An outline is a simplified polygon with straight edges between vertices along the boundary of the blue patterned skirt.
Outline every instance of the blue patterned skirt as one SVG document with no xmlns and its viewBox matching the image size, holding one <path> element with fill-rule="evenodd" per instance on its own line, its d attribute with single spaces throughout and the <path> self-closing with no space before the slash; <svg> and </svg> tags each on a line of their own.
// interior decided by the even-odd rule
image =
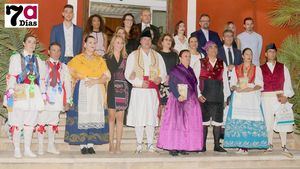
<svg viewBox="0 0 300 169">
<path fill-rule="evenodd" d="M 92 144 L 99 145 L 108 143 L 109 138 L 108 133 L 109 132 L 108 125 L 108 113 L 106 109 L 105 112 L 105 123 L 104 128 L 98 129 L 93 128 L 87 129 L 78 129 L 78 104 L 79 86 L 79 82 L 77 82 L 77 83 L 74 90 L 73 99 L 74 102 L 72 107 L 66 114 L 67 116 L 66 121 L 65 136 L 64 141 L 70 144 L 71 145 L 76 145 L 92 143 Z"/>
<path fill-rule="evenodd" d="M 260 149 L 267 149 L 268 147 L 268 141 L 266 128 L 265 121 L 252 121 L 246 120 L 232 119 L 232 110 L 233 94 L 231 97 L 231 102 L 229 108 L 226 122 L 225 126 L 224 147 L 225 148 L 239 148 Z"/>
</svg>

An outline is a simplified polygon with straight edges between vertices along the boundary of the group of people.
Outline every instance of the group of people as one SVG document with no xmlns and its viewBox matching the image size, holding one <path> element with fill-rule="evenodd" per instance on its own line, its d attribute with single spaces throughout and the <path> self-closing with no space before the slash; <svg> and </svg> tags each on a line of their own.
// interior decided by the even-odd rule
<svg viewBox="0 0 300 169">
<path fill-rule="evenodd" d="M 288 156 L 292 156 L 286 146 L 287 133 L 293 131 L 293 119 L 286 116 L 291 108 L 288 99 L 294 95 L 288 69 L 276 59 L 277 48 L 273 42 L 267 45 L 265 51 L 267 62 L 260 66 L 259 61 L 262 48 L 262 37 L 253 31 L 253 18 L 246 18 L 244 22 L 245 31 L 237 36 L 233 22 L 228 22 L 223 33 L 223 41 L 221 41 L 217 33 L 209 30 L 210 18 L 207 14 L 201 15 L 199 22 L 201 29 L 193 33 L 188 39 L 185 34 L 185 23 L 181 21 L 177 23 L 174 35 L 166 33 L 161 36 L 158 28 L 151 24 L 151 12 L 146 9 L 141 12 L 141 23 L 135 24 L 135 17 L 129 12 L 122 17 L 122 25 L 118 27 L 110 42 L 104 31 L 105 25 L 102 17 L 96 14 L 89 17 L 84 31 L 72 23 L 74 13 L 72 5 L 65 5 L 62 14 L 64 18 L 63 23 L 53 27 L 50 36 L 49 58 L 44 62 L 34 54 L 37 41 L 36 37 L 29 34 L 24 37 L 24 49 L 13 54 L 10 59 L 4 103 L 8 110 L 8 122 L 14 146 L 14 156 L 18 158 L 23 157 L 20 148 L 21 130 L 24 134 L 24 156 L 37 157 L 30 149 L 33 130 L 37 132 L 39 144 L 38 155 L 44 155 L 43 141 L 45 133 L 49 134 L 47 152 L 55 154 L 61 153 L 55 148 L 54 139 L 58 131 L 59 115 L 61 111 L 66 111 L 65 142 L 74 145 L 79 145 L 82 154 L 95 154 L 94 145 L 109 143 L 109 153 L 120 153 L 124 114 L 128 111 L 126 125 L 135 127 L 137 147 L 136 154 L 144 151 L 143 138 L 145 129 L 147 140 L 146 151 L 156 152 L 156 147 L 168 151 L 173 156 L 180 154 L 186 155 L 190 152 L 205 152 L 209 125 L 213 126 L 214 152 L 226 152 L 225 148 L 238 148 L 238 153 L 247 154 L 248 149 L 264 149 L 268 152 L 272 151 L 273 131 L 279 132 L 282 143 L 282 152 Z M 159 133 L 156 146 L 154 143 L 155 129 L 159 125 Z M 224 132 L 223 148 L 219 140 Z"/>
</svg>

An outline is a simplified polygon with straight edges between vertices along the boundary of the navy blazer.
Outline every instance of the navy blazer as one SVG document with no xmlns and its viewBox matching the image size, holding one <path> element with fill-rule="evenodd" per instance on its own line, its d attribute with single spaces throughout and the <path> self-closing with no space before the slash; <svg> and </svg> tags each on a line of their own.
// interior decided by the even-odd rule
<svg viewBox="0 0 300 169">
<path fill-rule="evenodd" d="M 236 48 L 231 48 L 233 49 L 234 61 L 234 65 L 240 65 L 242 62 L 242 55 L 240 50 Z M 228 63 L 227 61 L 224 47 L 223 46 L 219 48 L 218 51 L 218 58 L 222 59 L 228 67 Z"/>
<path fill-rule="evenodd" d="M 204 53 L 206 56 L 206 51 L 201 48 L 204 47 L 207 41 L 204 34 L 201 29 L 197 31 L 196 31 L 191 34 L 192 37 L 196 37 L 198 41 L 198 52 Z M 217 44 L 218 48 L 222 46 L 223 45 L 217 32 L 216 32 L 209 30 L 209 40 L 215 42 Z"/>
<path fill-rule="evenodd" d="M 54 25 L 51 31 L 50 39 L 50 43 L 55 42 L 59 43 L 61 46 L 61 58 L 65 56 L 65 41 L 64 32 L 63 23 L 60 24 L 55 26 Z M 83 33 L 81 28 L 73 24 L 73 52 L 74 56 L 78 55 L 82 50 L 82 43 Z"/>
</svg>

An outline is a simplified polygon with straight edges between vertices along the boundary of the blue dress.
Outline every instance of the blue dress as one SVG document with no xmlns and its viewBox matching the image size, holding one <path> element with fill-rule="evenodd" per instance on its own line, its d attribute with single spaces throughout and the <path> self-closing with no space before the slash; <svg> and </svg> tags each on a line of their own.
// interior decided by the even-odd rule
<svg viewBox="0 0 300 169">
<path fill-rule="evenodd" d="M 108 133 L 109 129 L 108 128 L 108 113 L 106 109 L 105 112 L 105 123 L 104 128 L 98 129 L 91 128 L 89 129 L 78 129 L 78 103 L 79 87 L 80 81 L 78 81 L 75 87 L 74 91 L 73 100 L 74 102 L 72 107 L 66 114 L 67 116 L 66 121 L 65 136 L 64 141 L 70 144 L 71 145 L 85 145 L 89 143 L 96 144 L 94 145 L 99 145 L 108 143 L 109 138 Z"/>
<path fill-rule="evenodd" d="M 229 108 L 226 122 L 225 126 L 224 147 L 225 148 L 239 148 L 260 149 L 267 149 L 268 147 L 268 141 L 265 120 L 261 121 L 239 120 L 241 119 L 232 119 L 232 104 L 234 101 L 234 92 L 231 97 L 231 100 Z"/>
</svg>

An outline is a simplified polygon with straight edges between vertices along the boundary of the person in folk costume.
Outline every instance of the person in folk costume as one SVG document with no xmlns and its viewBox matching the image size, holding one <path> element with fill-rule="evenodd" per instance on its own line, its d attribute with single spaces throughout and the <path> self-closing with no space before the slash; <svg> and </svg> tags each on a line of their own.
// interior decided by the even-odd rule
<svg viewBox="0 0 300 169">
<path fill-rule="evenodd" d="M 110 79 L 111 75 L 104 59 L 95 52 L 96 48 L 96 39 L 92 36 L 87 36 L 84 41 L 84 52 L 76 56 L 67 64 L 72 78 L 72 85 L 74 85 L 73 98 L 73 105 L 67 113 L 65 136 L 65 141 L 71 145 L 80 145 L 81 154 L 95 154 L 94 145 L 100 145 L 108 142 L 108 122 L 105 117 L 106 107 L 105 108 L 106 100 L 106 88 L 105 86 Z"/>
<path fill-rule="evenodd" d="M 20 148 L 21 130 L 25 131 L 24 132 L 24 155 L 28 157 L 37 157 L 31 150 L 31 146 L 32 134 L 37 123 L 36 124 L 38 112 L 44 110 L 44 102 L 46 98 L 45 89 L 44 79 L 45 71 L 45 63 L 34 53 L 37 42 L 36 38 L 32 34 L 27 34 L 25 37 L 23 42 L 24 48 L 20 53 L 15 53 L 10 57 L 9 68 L 7 78 L 7 89 L 4 98 L 4 104 L 8 110 L 8 122 L 12 136 L 14 147 L 14 156 L 21 159 L 22 155 Z"/>
<path fill-rule="evenodd" d="M 49 52 L 49 57 L 46 61 L 46 70 L 45 81 L 46 89 L 45 89 L 47 97 L 46 102 L 45 109 L 46 110 L 38 114 L 38 125 L 36 129 L 38 133 L 38 140 L 39 144 L 38 155 L 44 155 L 43 144 L 44 137 L 46 130 L 47 125 L 48 141 L 48 146 L 47 153 L 58 154 L 60 153 L 56 149 L 54 143 L 55 137 L 55 133 L 58 133 L 59 113 L 62 111 L 67 111 L 72 103 L 71 90 L 71 81 L 69 71 L 67 66 L 59 60 L 61 53 L 61 49 L 60 44 L 54 42 L 50 44 L 48 54 Z"/>
<path fill-rule="evenodd" d="M 135 127 L 135 131 L 137 140 L 137 144 L 136 153 L 141 153 L 143 148 L 142 143 L 144 132 L 144 128 L 146 125 L 147 144 L 148 142 L 147 148 L 149 152 L 154 152 L 155 148 L 153 144 L 154 132 L 156 126 L 158 126 L 158 117 L 159 99 L 159 94 L 158 85 L 164 82 L 167 74 L 165 64 L 162 56 L 151 48 L 151 33 L 149 28 L 144 28 L 146 29 L 142 32 L 140 41 L 141 45 L 138 49 L 133 52 L 128 56 L 125 72 L 125 77 L 133 86 L 129 105 L 127 121 L 127 125 Z"/>
<path fill-rule="evenodd" d="M 228 83 L 227 72 L 227 68 L 225 64 L 222 60 L 217 57 L 218 51 L 217 45 L 212 41 L 208 41 L 203 48 L 206 51 L 207 55 L 205 58 L 199 60 L 195 63 L 193 68 L 197 78 L 198 82 L 198 98 L 201 103 L 203 123 L 203 132 L 204 144 L 203 148 L 200 152 L 206 152 L 206 140 L 208 131 L 208 127 L 211 125 L 213 126 L 214 146 L 214 151 L 219 152 L 227 152 L 220 145 L 221 128 L 223 124 L 223 115 L 224 103 L 226 104 L 227 97 L 230 95 L 230 91 Z"/>
<path fill-rule="evenodd" d="M 273 131 L 278 132 L 280 136 L 282 149 L 282 153 L 289 157 L 293 157 L 292 153 L 289 152 L 286 146 L 287 142 L 287 132 L 293 132 L 293 125 L 278 125 L 275 121 L 276 112 L 280 106 L 285 104 L 288 102 L 288 98 L 291 98 L 294 94 L 292 86 L 291 79 L 289 71 L 286 66 L 282 63 L 278 62 L 276 57 L 277 49 L 274 43 L 271 43 L 266 46 L 265 55 L 267 59 L 267 62 L 261 66 L 264 83 L 264 89 L 262 93 L 262 104 L 265 115 L 268 135 L 269 149 L 266 151 L 271 152 L 273 148 Z"/>
<path fill-rule="evenodd" d="M 232 76 L 230 80 L 230 85 L 233 92 L 230 103 L 226 122 L 225 126 L 224 147 L 229 148 L 238 148 L 237 153 L 242 154 L 248 154 L 248 149 L 267 149 L 268 147 L 267 134 L 264 116 L 261 107 L 261 90 L 263 90 L 263 82 L 262 75 L 260 67 L 253 64 L 253 54 L 251 48 L 245 48 L 242 53 L 243 63 L 237 66 L 233 69 Z"/>
<path fill-rule="evenodd" d="M 194 73 L 192 68 L 189 66 L 191 58 L 191 55 L 189 51 L 185 49 L 180 51 L 180 64 L 176 65 L 169 73 L 169 77 L 170 93 L 169 97 L 164 114 L 162 117 L 162 121 L 158 138 L 157 147 L 163 149 L 168 150 L 170 155 L 175 156 L 179 154 L 188 155 L 187 151 L 198 151 L 202 150 L 203 146 L 203 135 L 202 114 L 200 105 L 198 100 L 197 89 L 197 79 Z"/>
</svg>

